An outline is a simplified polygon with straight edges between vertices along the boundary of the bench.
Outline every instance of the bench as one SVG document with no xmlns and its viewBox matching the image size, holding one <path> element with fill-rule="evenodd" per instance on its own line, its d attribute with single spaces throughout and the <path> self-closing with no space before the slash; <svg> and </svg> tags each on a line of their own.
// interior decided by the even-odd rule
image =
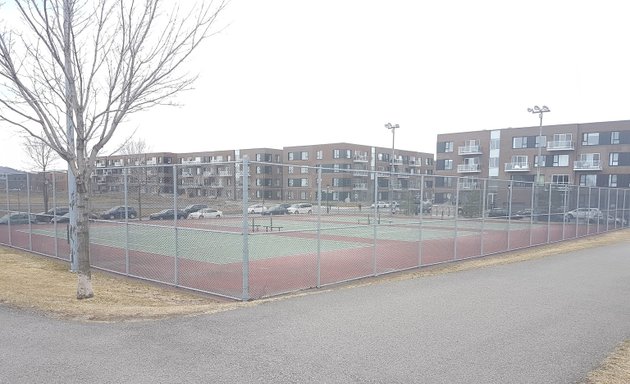
<svg viewBox="0 0 630 384">
<path fill-rule="evenodd" d="M 283 228 L 282 226 L 264 225 L 265 231 L 267 232 L 272 231 L 272 233 L 274 229 L 277 229 L 279 231 Z"/>
</svg>

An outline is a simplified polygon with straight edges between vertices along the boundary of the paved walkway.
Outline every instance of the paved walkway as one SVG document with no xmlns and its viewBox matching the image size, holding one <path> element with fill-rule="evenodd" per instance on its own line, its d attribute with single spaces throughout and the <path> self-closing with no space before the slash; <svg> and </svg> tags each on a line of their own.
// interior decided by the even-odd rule
<svg viewBox="0 0 630 384">
<path fill-rule="evenodd" d="M 525 262 L 444 275 L 356 288 L 325 291 L 214 315 L 125 324 L 89 324 L 54 320 L 0 306 L 0 383 L 268 383 L 572 383 L 581 379 L 620 342 L 630 337 L 630 243 L 626 243 Z"/>
</svg>

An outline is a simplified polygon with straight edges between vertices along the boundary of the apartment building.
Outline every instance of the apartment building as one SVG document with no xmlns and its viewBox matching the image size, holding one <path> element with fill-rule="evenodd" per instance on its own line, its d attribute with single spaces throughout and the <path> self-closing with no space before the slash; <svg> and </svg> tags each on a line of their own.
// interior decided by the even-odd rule
<svg viewBox="0 0 630 384">
<path fill-rule="evenodd" d="M 418 194 L 422 191 L 421 178 L 413 175 L 433 174 L 433 154 L 395 149 L 393 160 L 393 172 L 391 168 L 392 160 L 392 148 L 374 147 L 348 143 L 325 144 L 287 147 L 283 149 L 284 163 L 287 167 L 284 184 L 287 188 L 286 200 L 301 200 L 312 201 L 318 198 L 317 177 L 316 169 L 321 166 L 322 170 L 321 188 L 323 200 L 350 202 L 368 202 L 374 200 L 374 178 L 377 177 L 377 188 L 376 195 L 378 200 L 399 200 L 404 192 L 411 190 Z M 430 198 L 432 193 L 430 186 L 426 186 L 424 198 Z"/>
<path fill-rule="evenodd" d="M 630 186 L 630 120 L 576 124 L 546 125 L 542 127 L 542 136 L 540 126 L 441 134 L 437 138 L 435 173 L 441 176 L 460 176 L 460 186 L 474 186 L 477 178 L 485 178 L 529 182 L 567 184 L 592 187 L 622 187 L 626 188 Z M 436 198 L 440 201 L 452 200 L 452 183 L 438 178 L 436 182 Z"/>
<path fill-rule="evenodd" d="M 101 156 L 96 159 L 96 169 L 92 176 L 92 193 L 122 192 L 127 185 L 127 190 L 150 194 L 172 194 L 174 189 L 173 180 L 173 165 L 177 160 L 177 155 L 173 153 L 162 152 L 128 155 Z"/>
</svg>

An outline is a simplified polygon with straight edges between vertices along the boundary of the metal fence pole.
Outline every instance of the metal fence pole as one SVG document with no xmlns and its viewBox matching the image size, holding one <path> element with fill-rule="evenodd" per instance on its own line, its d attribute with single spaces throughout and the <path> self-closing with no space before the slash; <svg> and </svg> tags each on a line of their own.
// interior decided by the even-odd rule
<svg viewBox="0 0 630 384">
<path fill-rule="evenodd" d="M 538 214 L 534 205 L 534 197 L 536 193 L 535 183 L 532 183 L 532 190 L 530 207 L 531 207 L 530 217 L 529 234 L 530 232 L 529 241 L 529 245 L 532 246 L 533 242 L 533 225 L 535 214 L 536 216 L 536 221 L 538 221 Z"/>
<path fill-rule="evenodd" d="M 419 208 L 420 212 L 419 213 L 420 217 L 419 222 L 419 234 L 418 257 L 418 267 L 422 266 L 422 259 L 423 227 L 424 205 L 424 190 L 425 176 L 423 173 L 420 180 L 421 185 L 420 186 L 420 203 Z"/>
<path fill-rule="evenodd" d="M 552 198 L 552 185 L 550 182 L 549 187 L 548 202 L 547 223 L 547 237 L 546 242 L 548 245 L 551 241 L 551 220 Z M 564 213 L 563 216 L 563 231 L 562 236 L 564 239 Z M 567 208 L 563 208 L 564 211 Z"/>
<path fill-rule="evenodd" d="M 576 208 L 577 210 L 580 206 L 580 186 L 577 187 L 576 200 Z M 578 236 L 579 219 L 577 218 L 576 217 L 575 233 L 574 238 L 577 238 Z"/>
<path fill-rule="evenodd" d="M 508 215 L 507 222 L 508 220 L 507 227 L 507 250 L 511 250 L 510 246 L 511 238 L 511 217 L 512 213 L 513 187 L 513 182 L 511 179 L 508 186 Z"/>
<path fill-rule="evenodd" d="M 125 218 L 125 272 L 128 276 L 130 272 L 129 247 L 129 237 L 128 206 L 129 208 L 128 201 L 128 193 L 127 189 L 128 185 L 128 177 L 127 179 L 128 168 L 123 168 L 124 194 Z"/>
<path fill-rule="evenodd" d="M 375 277 L 377 273 L 376 255 L 377 241 L 378 205 L 378 173 L 375 169 L 373 172 L 374 180 L 374 184 L 373 207 L 374 205 L 373 214 L 374 215 L 373 222 L 373 239 L 372 262 L 372 272 Z"/>
<path fill-rule="evenodd" d="M 480 253 L 482 257 L 484 255 L 484 251 L 485 219 L 485 215 L 487 200 L 487 186 L 488 180 L 484 178 L 483 183 L 482 201 L 481 222 L 481 236 Z"/>
<path fill-rule="evenodd" d="M 244 155 L 242 162 L 242 189 L 243 187 L 242 196 L 242 235 L 243 239 L 242 269 L 242 301 L 249 301 L 249 258 L 248 235 L 249 230 L 248 225 L 248 198 L 249 188 L 248 184 L 249 180 L 249 167 L 248 156 Z"/>
<path fill-rule="evenodd" d="M 8 181 L 9 175 L 5 173 L 5 182 L 6 200 L 7 214 L 9 215 L 9 219 L 7 224 L 8 232 L 8 245 L 12 245 L 11 225 L 10 214 L 11 216 L 9 193 L 9 183 Z"/>
<path fill-rule="evenodd" d="M 179 272 L 178 267 L 178 243 L 177 245 L 178 237 L 176 223 L 174 218 L 174 245 L 175 243 L 174 250 L 174 282 L 176 286 L 178 282 L 178 276 Z M 172 168 L 173 180 L 173 209 L 174 209 L 173 213 L 176 218 L 177 215 L 177 198 L 178 194 L 177 183 L 177 165 L 173 164 Z"/>
<path fill-rule="evenodd" d="M 173 206 L 173 210 L 174 218 L 173 222 L 174 232 L 174 241 L 175 245 L 174 250 L 175 253 L 174 256 L 175 259 L 174 282 L 177 287 L 179 284 L 179 249 L 178 242 L 179 238 L 178 227 L 178 205 L 177 172 L 177 166 L 175 163 L 173 166 L 174 183 Z"/>
<path fill-rule="evenodd" d="M 52 171 L 52 184 L 53 204 L 53 208 L 56 214 L 57 208 L 56 186 L 56 172 Z M 57 225 L 57 221 L 55 220 L 53 224 L 54 238 L 55 257 L 59 257 L 58 246 Z"/>
<path fill-rule="evenodd" d="M 317 169 L 317 202 L 318 206 L 317 225 L 317 245 L 316 268 L 316 287 L 321 287 L 321 220 L 322 202 L 321 198 L 322 190 L 322 168 L 320 164 Z"/>
<path fill-rule="evenodd" d="M 454 241 L 453 256 L 453 260 L 457 260 L 457 253 L 458 227 L 459 211 L 460 203 L 459 198 L 460 192 L 460 188 L 459 177 L 456 177 L 456 201 L 455 199 L 456 204 L 454 212 Z"/>
<path fill-rule="evenodd" d="M 26 173 L 27 179 L 26 177 L 27 193 L 27 211 L 29 219 L 29 250 L 33 251 L 32 242 L 32 234 L 33 234 L 31 218 L 32 218 L 31 213 L 32 212 L 31 208 L 31 204 L 30 183 L 30 174 Z"/>
</svg>

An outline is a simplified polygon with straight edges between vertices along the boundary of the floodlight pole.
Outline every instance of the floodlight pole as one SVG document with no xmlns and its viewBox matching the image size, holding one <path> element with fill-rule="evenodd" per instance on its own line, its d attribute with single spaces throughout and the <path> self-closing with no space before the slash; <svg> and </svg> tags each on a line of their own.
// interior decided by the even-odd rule
<svg viewBox="0 0 630 384">
<path fill-rule="evenodd" d="M 533 108 L 528 108 L 528 112 L 539 115 L 539 133 L 537 146 L 538 148 L 538 156 L 536 164 L 537 171 L 536 176 L 536 184 L 540 183 L 540 174 L 541 172 L 540 167 L 542 152 L 542 134 L 543 118 L 543 114 L 551 110 L 546 106 L 542 106 L 542 108 L 538 106 L 534 106 Z"/>
<path fill-rule="evenodd" d="M 543 114 L 551 111 L 548 107 L 544 105 L 540 107 L 536 105 L 532 108 L 528 108 L 528 112 L 539 115 L 539 133 L 537 146 L 538 148 L 538 155 L 536 163 L 536 179 L 534 184 L 535 186 L 541 184 L 544 186 L 544 180 L 540 184 L 541 168 L 542 146 L 542 134 L 543 118 Z M 535 205 L 532 209 L 532 215 L 537 211 L 538 205 L 538 190 L 535 190 Z"/>
<path fill-rule="evenodd" d="M 399 128 L 399 124 L 394 124 L 388 123 L 384 126 L 392 132 L 392 153 L 391 157 L 390 180 L 389 186 L 390 191 L 389 195 L 390 205 L 390 210 L 392 213 L 394 208 L 393 189 L 393 179 L 395 163 L 395 130 Z"/>
</svg>

